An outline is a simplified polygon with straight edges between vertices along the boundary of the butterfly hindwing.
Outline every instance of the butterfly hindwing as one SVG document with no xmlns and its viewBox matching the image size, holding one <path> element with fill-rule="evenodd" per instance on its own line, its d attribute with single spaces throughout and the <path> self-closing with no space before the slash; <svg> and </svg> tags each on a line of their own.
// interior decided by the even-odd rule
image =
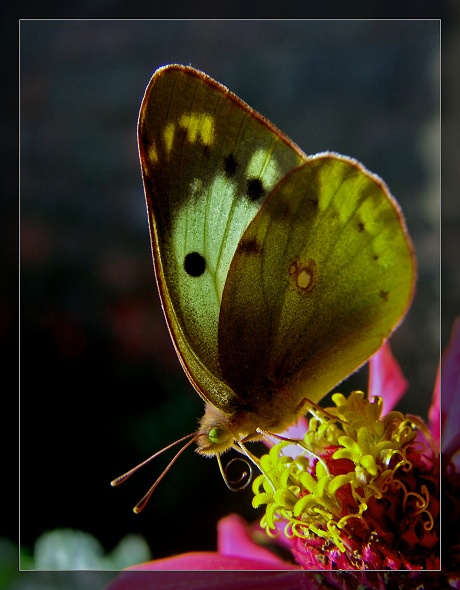
<svg viewBox="0 0 460 590">
<path fill-rule="evenodd" d="M 172 337 L 182 363 L 190 379 L 202 397 L 224 411 L 228 411 L 234 394 L 222 375 L 218 350 L 218 331 L 222 294 L 232 259 L 243 234 L 278 181 L 304 161 L 306 156 L 270 123 L 225 88 L 201 72 L 189 67 L 172 65 L 157 70 L 147 88 L 139 117 L 138 137 L 158 287 Z"/>
<path fill-rule="evenodd" d="M 288 389 L 294 405 L 307 398 L 315 402 L 368 359 L 399 322 L 410 302 L 415 280 L 413 252 L 399 208 L 380 179 L 368 172 L 356 161 L 333 154 L 325 154 L 316 157 L 286 176 L 273 191 L 243 235 L 231 265 L 223 296 L 219 330 L 219 354 L 224 378 L 237 393 L 241 403 L 248 403 L 262 391 L 283 396 Z"/>
</svg>

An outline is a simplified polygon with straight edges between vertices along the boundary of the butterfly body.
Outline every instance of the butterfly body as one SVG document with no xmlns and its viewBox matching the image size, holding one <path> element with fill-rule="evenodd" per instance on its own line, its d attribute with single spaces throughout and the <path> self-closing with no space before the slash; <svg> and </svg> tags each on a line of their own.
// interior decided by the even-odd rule
<svg viewBox="0 0 460 590">
<path fill-rule="evenodd" d="M 198 430 L 198 452 L 205 455 L 221 454 L 236 442 L 260 438 L 260 431 L 283 432 L 305 412 L 305 399 L 315 402 L 368 359 L 397 326 L 411 301 L 415 279 L 414 255 L 401 212 L 382 180 L 352 159 L 329 152 L 308 157 L 280 131 L 216 81 L 190 67 L 172 65 L 157 70 L 147 88 L 139 116 L 138 137 L 157 282 L 170 333 L 183 368 L 207 406 Z"/>
</svg>

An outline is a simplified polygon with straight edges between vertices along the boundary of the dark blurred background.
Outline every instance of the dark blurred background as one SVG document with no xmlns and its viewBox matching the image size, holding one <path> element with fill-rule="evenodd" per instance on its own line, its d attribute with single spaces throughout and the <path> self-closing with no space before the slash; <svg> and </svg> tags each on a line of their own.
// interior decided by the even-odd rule
<svg viewBox="0 0 460 590">
<path fill-rule="evenodd" d="M 188 550 L 215 549 L 217 519 L 235 510 L 251 522 L 259 516 L 251 507 L 251 491 L 235 494 L 226 489 L 216 464 L 187 451 L 165 478 L 140 517 L 131 510 L 172 456 L 160 458 L 119 488 L 110 488 L 109 481 L 164 446 L 195 429 L 204 406 L 180 369 L 160 308 L 151 260 L 150 243 L 137 149 L 136 123 L 144 90 L 155 68 L 168 63 L 190 64 L 219 80 L 280 128 L 308 154 L 330 149 L 357 158 L 368 168 L 382 176 L 401 205 L 417 251 L 419 270 L 417 294 L 406 320 L 392 338 L 393 351 L 409 381 L 409 390 L 399 408 L 426 418 L 436 374 L 440 342 L 439 278 L 440 150 L 440 21 L 22 21 L 20 26 L 21 260 L 21 543 L 30 548 L 43 531 L 65 526 L 92 532 L 109 551 L 128 531 L 144 534 L 155 558 Z M 338 387 L 344 393 L 366 387 L 367 373 L 365 369 Z"/>
</svg>

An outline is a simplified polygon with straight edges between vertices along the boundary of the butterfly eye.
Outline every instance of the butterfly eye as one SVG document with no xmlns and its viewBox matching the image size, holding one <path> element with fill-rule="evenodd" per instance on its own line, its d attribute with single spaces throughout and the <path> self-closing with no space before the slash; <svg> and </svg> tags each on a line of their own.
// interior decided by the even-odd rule
<svg viewBox="0 0 460 590">
<path fill-rule="evenodd" d="M 221 444 L 227 442 L 230 436 L 231 436 L 228 430 L 223 428 L 218 427 L 214 427 L 210 429 L 207 436 L 210 442 L 214 444 Z"/>
</svg>

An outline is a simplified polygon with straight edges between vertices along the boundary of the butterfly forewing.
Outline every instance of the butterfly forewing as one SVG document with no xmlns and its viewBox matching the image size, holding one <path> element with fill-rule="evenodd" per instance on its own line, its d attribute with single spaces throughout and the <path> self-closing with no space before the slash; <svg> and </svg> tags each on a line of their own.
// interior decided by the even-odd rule
<svg viewBox="0 0 460 590">
<path fill-rule="evenodd" d="M 218 351 L 218 330 L 222 294 L 232 259 L 242 235 L 277 182 L 306 159 L 305 155 L 273 126 L 225 88 L 201 72 L 185 66 L 166 66 L 155 73 L 146 91 L 139 118 L 139 147 L 148 209 L 157 282 L 170 330 L 182 363 L 192 382 L 203 397 L 225 411 L 233 394 L 223 382 Z"/>
<path fill-rule="evenodd" d="M 305 398 L 316 401 L 368 359 L 397 325 L 410 303 L 415 282 L 415 266 L 412 249 L 400 211 L 381 180 L 369 173 L 355 161 L 333 154 L 326 154 L 312 159 L 282 180 L 267 200 L 244 234 L 234 257 L 224 291 L 219 332 L 219 351 L 223 375 L 242 401 L 248 404 L 263 391 L 283 395 L 288 391 L 293 400 L 291 408 Z"/>
</svg>

